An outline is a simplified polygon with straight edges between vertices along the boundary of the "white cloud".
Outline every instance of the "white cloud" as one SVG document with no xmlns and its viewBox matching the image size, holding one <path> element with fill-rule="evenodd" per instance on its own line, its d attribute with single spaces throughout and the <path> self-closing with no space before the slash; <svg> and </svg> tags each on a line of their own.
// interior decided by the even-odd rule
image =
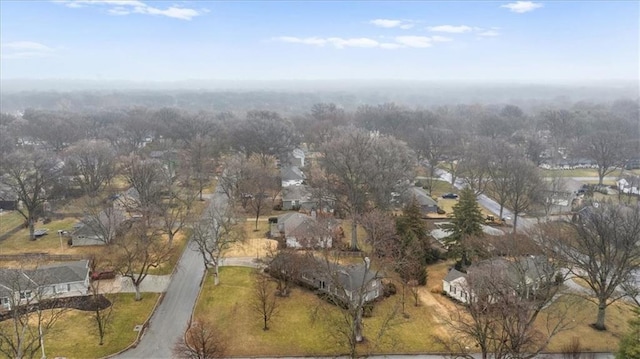
<svg viewBox="0 0 640 359">
<path fill-rule="evenodd" d="M 430 37 L 420 36 L 399 36 L 395 38 L 396 42 L 407 47 L 422 48 L 432 47 L 432 40 Z"/>
<path fill-rule="evenodd" d="M 378 47 L 380 43 L 375 40 L 368 38 L 355 38 L 345 39 L 338 37 L 332 37 L 327 39 L 328 42 L 332 44 L 337 48 L 341 49 L 347 47 L 354 47 L 371 48 Z"/>
<path fill-rule="evenodd" d="M 543 4 L 529 1 L 516 1 L 516 2 L 503 5 L 499 6 L 502 8 L 506 8 L 513 12 L 518 13 L 524 13 L 535 10 L 535 9 L 543 7 Z"/>
<path fill-rule="evenodd" d="M 385 49 L 394 50 L 392 49 L 397 49 L 405 47 L 405 46 L 402 45 L 397 43 L 380 43 L 380 48 Z"/>
<path fill-rule="evenodd" d="M 477 35 L 479 36 L 486 37 L 495 37 L 500 35 L 501 34 L 497 31 L 493 30 L 486 30 L 488 31 L 483 31 L 478 33 Z"/>
<path fill-rule="evenodd" d="M 382 19 L 375 19 L 368 22 L 371 24 L 380 27 L 387 28 L 391 28 L 410 29 L 414 27 L 413 21 L 405 20 Z"/>
<path fill-rule="evenodd" d="M 174 5 L 164 9 L 159 8 L 148 5 L 142 1 L 134 0 L 54 0 L 54 2 L 59 3 L 71 8 L 79 8 L 93 5 L 100 6 L 108 6 L 107 12 L 112 15 L 128 15 L 133 13 L 151 15 L 162 16 L 184 20 L 190 20 L 209 11 L 206 10 L 198 10 Z"/>
<path fill-rule="evenodd" d="M 431 40 L 435 42 L 449 42 L 454 40 L 452 39 L 447 37 L 435 35 L 436 36 L 431 36 Z"/>
<path fill-rule="evenodd" d="M 307 45 L 320 47 L 327 46 L 331 46 L 338 49 L 342 49 L 351 47 L 356 48 L 377 48 L 390 50 L 404 48 L 426 48 L 431 47 L 436 43 L 454 41 L 450 38 L 441 36 L 401 36 L 393 37 L 391 42 L 388 38 L 383 37 L 385 42 L 378 41 L 371 38 L 353 38 L 331 37 L 324 38 L 320 37 L 309 37 L 305 38 L 289 36 L 273 37 L 271 40 L 280 42 Z"/>
<path fill-rule="evenodd" d="M 0 48 L 2 49 L 0 58 L 4 59 L 20 59 L 39 58 L 51 56 L 55 50 L 41 43 L 29 41 L 16 41 L 14 42 L 9 42 L 0 44 Z"/>
<path fill-rule="evenodd" d="M 457 26 L 451 25 L 442 25 L 438 26 L 428 27 L 428 30 L 434 32 L 458 33 L 463 33 L 472 31 L 472 27 L 464 25 Z"/>
<path fill-rule="evenodd" d="M 286 36 L 281 36 L 283 37 L 277 37 L 272 39 L 275 41 L 279 41 L 289 43 L 296 43 L 310 45 L 323 46 L 328 42 L 326 41 L 328 40 L 315 37 L 305 38 L 301 38 Z"/>
</svg>

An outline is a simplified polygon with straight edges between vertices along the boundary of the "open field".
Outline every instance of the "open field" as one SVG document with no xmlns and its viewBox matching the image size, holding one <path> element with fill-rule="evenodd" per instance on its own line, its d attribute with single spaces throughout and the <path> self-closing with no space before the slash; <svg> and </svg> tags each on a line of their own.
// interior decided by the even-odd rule
<svg viewBox="0 0 640 359">
<path fill-rule="evenodd" d="M 229 341 L 230 355 L 234 356 L 315 355 L 323 354 L 334 355 L 344 351 L 331 335 L 336 331 L 331 329 L 331 322 L 323 319 L 338 315 L 338 310 L 320 299 L 310 291 L 295 288 L 289 298 L 277 298 L 279 305 L 279 315 L 273 320 L 269 331 L 263 331 L 259 316 L 251 308 L 252 289 L 251 268 L 223 267 L 220 274 L 221 284 L 216 288 L 211 277 L 207 277 L 199 301 L 196 306 L 196 316 L 206 316 L 225 329 Z M 407 305 L 408 319 L 399 317 L 392 329 L 385 344 L 380 347 L 379 352 L 399 351 L 408 352 L 434 351 L 438 349 L 432 341 L 433 316 L 428 307 Z M 385 313 L 398 307 L 399 294 L 386 299 L 375 307 L 373 318 L 365 318 L 365 335 L 372 339 Z M 362 350 L 367 351 L 367 347 L 363 345 Z"/>
<path fill-rule="evenodd" d="M 144 293 L 140 302 L 134 301 L 134 294 L 120 294 L 116 295 L 112 320 L 112 324 L 108 329 L 102 346 L 98 345 L 99 341 L 95 320 L 92 316 L 94 312 L 75 310 L 71 310 L 63 314 L 54 325 L 50 332 L 45 336 L 45 347 L 47 356 L 51 358 L 62 357 L 73 359 L 97 358 L 120 351 L 135 341 L 138 332 L 133 330 L 135 326 L 143 323 L 150 314 L 160 294 Z M 4 321 L 1 326 L 9 325 L 10 321 Z"/>
</svg>

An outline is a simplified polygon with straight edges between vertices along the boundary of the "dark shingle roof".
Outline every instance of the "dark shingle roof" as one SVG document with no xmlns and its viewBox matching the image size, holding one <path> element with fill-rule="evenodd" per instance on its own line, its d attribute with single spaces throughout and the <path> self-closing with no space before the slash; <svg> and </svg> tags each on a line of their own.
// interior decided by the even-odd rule
<svg viewBox="0 0 640 359">
<path fill-rule="evenodd" d="M 459 278 L 467 277 L 466 276 L 466 274 L 457 270 L 454 268 L 452 268 L 447 274 L 444 279 L 444 281 L 449 282 L 451 282 Z"/>
</svg>

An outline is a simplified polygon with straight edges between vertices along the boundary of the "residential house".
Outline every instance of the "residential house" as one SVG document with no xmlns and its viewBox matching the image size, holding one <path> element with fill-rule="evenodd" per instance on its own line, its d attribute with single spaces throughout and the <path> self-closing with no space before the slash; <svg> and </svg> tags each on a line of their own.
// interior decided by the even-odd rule
<svg viewBox="0 0 640 359">
<path fill-rule="evenodd" d="M 316 201 L 312 200 L 312 195 L 309 186 L 303 185 L 294 185 L 292 186 L 284 187 L 282 191 L 282 210 L 295 210 L 303 208 L 309 211 L 316 207 Z"/>
<path fill-rule="evenodd" d="M 466 273 L 460 272 L 453 267 L 447 274 L 443 280 L 443 290 L 446 294 L 455 299 L 461 302 L 466 303 L 468 300 Z"/>
<path fill-rule="evenodd" d="M 289 255 L 298 256 L 300 266 L 299 270 L 293 271 L 295 276 L 293 281 L 322 293 L 327 294 L 345 303 L 357 303 L 361 300 L 365 303 L 373 301 L 383 295 L 382 276 L 380 272 L 371 268 L 369 257 L 364 259 L 364 264 L 341 265 L 324 261 L 311 255 L 288 254 L 278 256 L 273 260 L 290 260 Z M 271 270 L 270 274 L 274 276 L 285 274 Z M 274 263 L 269 268 L 284 268 Z"/>
<path fill-rule="evenodd" d="M 331 248 L 333 243 L 331 232 L 331 224 L 327 221 L 320 221 L 310 216 L 300 213 L 288 213 L 278 217 L 271 224 L 270 234 L 272 238 L 279 238 L 283 239 L 284 245 L 289 248 Z"/>
<path fill-rule="evenodd" d="M 282 187 L 285 187 L 297 185 L 302 185 L 306 178 L 306 177 L 299 167 L 295 166 L 284 166 L 280 168 L 281 183 Z"/>
<path fill-rule="evenodd" d="M 625 194 L 631 194 L 640 195 L 640 176 L 628 176 L 625 178 L 623 178 L 617 181 L 618 190 Z"/>
<path fill-rule="evenodd" d="M 103 245 L 110 243 L 115 237 L 117 232 L 126 219 L 125 213 L 119 208 L 113 206 L 102 211 L 96 216 L 87 216 L 83 218 L 75 230 L 71 234 L 72 246 L 80 246 Z"/>
<path fill-rule="evenodd" d="M 415 198 L 419 205 L 422 213 L 424 215 L 431 213 L 437 213 L 438 205 L 436 201 L 431 197 L 427 191 L 420 187 L 413 186 L 408 190 L 406 201 L 410 200 L 411 198 Z"/>
<path fill-rule="evenodd" d="M 9 310 L 16 305 L 31 303 L 39 300 L 65 297 L 84 296 L 89 294 L 90 267 L 88 260 L 58 263 L 40 266 L 35 269 L 0 269 L 0 309 Z"/>
<path fill-rule="evenodd" d="M 469 287 L 468 277 L 474 274 L 474 271 L 481 271 L 491 273 L 492 277 L 497 278 L 503 278 L 508 281 L 509 285 L 520 295 L 527 297 L 535 293 L 543 285 L 551 283 L 555 280 L 556 271 L 545 256 L 529 256 L 512 259 L 495 258 L 476 263 L 468 268 L 467 273 L 463 273 L 452 268 L 443 280 L 443 291 L 451 297 L 463 303 L 468 303 L 473 294 Z"/>
</svg>

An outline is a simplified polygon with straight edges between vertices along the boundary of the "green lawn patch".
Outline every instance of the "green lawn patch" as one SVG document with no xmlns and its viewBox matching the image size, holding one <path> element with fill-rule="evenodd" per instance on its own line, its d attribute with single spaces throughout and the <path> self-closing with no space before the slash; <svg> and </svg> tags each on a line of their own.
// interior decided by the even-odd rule
<svg viewBox="0 0 640 359">
<path fill-rule="evenodd" d="M 25 221 L 23 216 L 19 212 L 15 211 L 6 211 L 0 215 L 0 234 L 4 234 L 18 226 L 23 225 Z"/>
<path fill-rule="evenodd" d="M 222 267 L 220 276 L 221 284 L 215 287 L 211 275 L 206 278 L 195 312 L 197 316 L 205 316 L 221 327 L 228 336 L 230 356 L 335 355 L 344 352 L 331 336 L 332 329 L 323 317 L 338 315 L 338 309 L 321 300 L 310 291 L 295 288 L 289 298 L 278 298 L 280 314 L 272 320 L 270 331 L 262 331 L 260 317 L 251 309 L 252 291 L 251 269 L 235 267 Z M 420 352 L 437 350 L 430 336 L 434 324 L 432 314 L 427 307 L 414 307 L 408 304 L 409 319 L 398 319 L 389 336 L 386 344 L 379 348 L 379 352 Z M 365 319 L 365 336 L 373 338 L 385 312 L 391 310 L 397 303 L 399 296 L 393 296 L 376 305 L 373 317 Z M 364 344 L 361 348 L 365 353 L 368 348 Z M 322 314 L 314 317 L 313 312 Z"/>
</svg>

